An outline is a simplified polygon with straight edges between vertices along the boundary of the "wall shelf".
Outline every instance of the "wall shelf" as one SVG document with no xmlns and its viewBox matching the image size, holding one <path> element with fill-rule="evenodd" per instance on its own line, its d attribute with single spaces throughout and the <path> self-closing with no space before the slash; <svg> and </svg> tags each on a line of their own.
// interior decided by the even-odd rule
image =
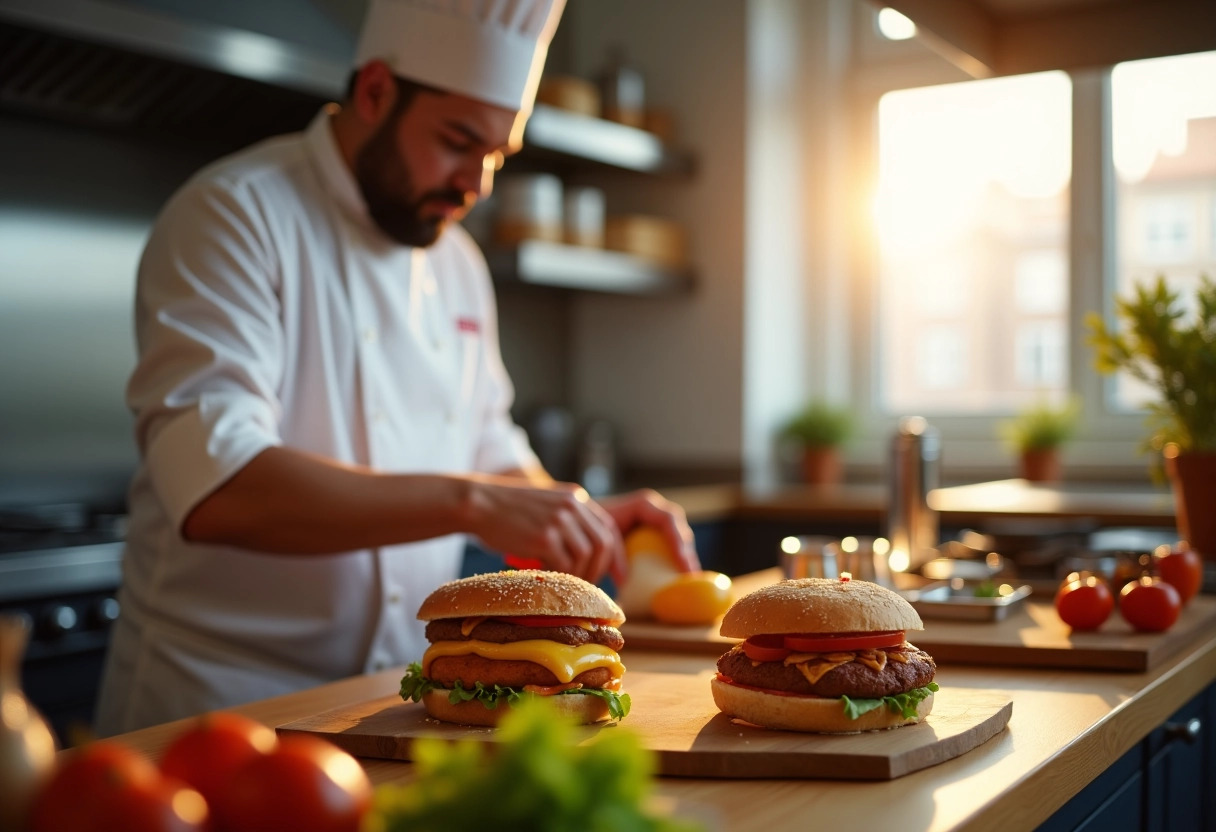
<svg viewBox="0 0 1216 832">
<path fill-rule="evenodd" d="M 690 292 L 695 281 L 689 269 L 674 269 L 627 253 L 567 245 L 531 239 L 512 248 L 487 248 L 486 253 L 491 273 L 498 284 L 505 285 L 524 285 L 628 295 L 676 295 Z"/>
<path fill-rule="evenodd" d="M 690 176 L 694 169 L 692 155 L 667 148 L 658 136 L 647 131 L 603 119 L 596 118 L 538 103 L 527 123 L 524 138 L 524 150 L 520 155 L 521 163 L 533 158 L 581 163 L 589 162 L 614 168 L 648 174 L 681 177 Z"/>
</svg>

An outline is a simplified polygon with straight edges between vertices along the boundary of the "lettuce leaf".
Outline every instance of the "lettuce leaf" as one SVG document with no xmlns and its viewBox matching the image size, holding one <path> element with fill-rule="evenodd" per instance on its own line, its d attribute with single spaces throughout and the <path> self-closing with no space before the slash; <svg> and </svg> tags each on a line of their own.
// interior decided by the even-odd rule
<svg viewBox="0 0 1216 832">
<path fill-rule="evenodd" d="M 527 699 L 539 698 L 537 694 L 519 689 L 497 685 L 487 686 L 479 682 L 468 690 L 458 680 L 448 692 L 449 703 L 455 704 L 477 700 L 488 710 L 495 710 L 503 700 L 509 705 L 515 705 Z M 446 690 L 443 686 L 424 676 L 420 664 L 412 663 L 401 680 L 400 693 L 402 700 L 418 702 L 427 693 L 433 690 Z M 619 720 L 628 715 L 632 703 L 628 694 L 594 688 L 580 688 L 564 691 L 556 695 L 589 695 L 599 697 L 606 702 L 612 719 Z"/>
<path fill-rule="evenodd" d="M 873 699 L 853 699 L 847 696 L 840 697 L 848 719 L 855 719 L 868 712 L 885 705 L 891 712 L 900 714 L 906 719 L 916 718 L 918 705 L 931 694 L 939 690 L 939 686 L 934 682 L 930 682 L 927 686 L 916 688 L 901 694 Z"/>
<path fill-rule="evenodd" d="M 423 675 L 421 666 L 418 662 L 408 665 L 407 670 L 400 683 L 400 695 L 403 700 L 418 702 L 422 699 L 423 695 L 439 686 Z"/>
</svg>

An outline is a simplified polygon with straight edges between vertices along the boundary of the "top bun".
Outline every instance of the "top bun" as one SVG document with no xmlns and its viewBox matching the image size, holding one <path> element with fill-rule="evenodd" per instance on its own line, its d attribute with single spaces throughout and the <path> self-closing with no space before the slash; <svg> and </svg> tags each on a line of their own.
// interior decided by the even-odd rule
<svg viewBox="0 0 1216 832">
<path fill-rule="evenodd" d="M 476 575 L 443 584 L 423 601 L 416 618 L 425 621 L 447 618 L 487 616 L 524 616 L 549 615 L 606 620 L 615 627 L 626 619 L 620 608 L 607 594 L 587 581 L 565 573 L 535 570 L 516 570 Z"/>
<path fill-rule="evenodd" d="M 726 612 L 719 631 L 723 637 L 744 638 L 762 634 L 868 632 L 923 629 L 922 621 L 913 607 L 900 594 L 873 583 L 864 581 L 815 578 L 801 578 L 767 586 L 743 597 Z"/>
</svg>

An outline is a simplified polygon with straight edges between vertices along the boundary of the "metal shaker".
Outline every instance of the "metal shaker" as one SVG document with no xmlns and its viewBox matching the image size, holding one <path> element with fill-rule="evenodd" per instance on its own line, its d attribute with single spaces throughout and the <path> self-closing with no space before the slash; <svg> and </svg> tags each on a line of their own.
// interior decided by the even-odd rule
<svg viewBox="0 0 1216 832">
<path fill-rule="evenodd" d="M 887 534 L 891 546 L 889 560 L 891 568 L 896 571 L 911 571 L 937 556 L 936 546 L 939 542 L 939 521 L 937 512 L 928 505 L 929 492 L 938 487 L 941 446 L 940 433 L 922 417 L 914 416 L 901 419 L 891 442 L 890 456 Z"/>
</svg>

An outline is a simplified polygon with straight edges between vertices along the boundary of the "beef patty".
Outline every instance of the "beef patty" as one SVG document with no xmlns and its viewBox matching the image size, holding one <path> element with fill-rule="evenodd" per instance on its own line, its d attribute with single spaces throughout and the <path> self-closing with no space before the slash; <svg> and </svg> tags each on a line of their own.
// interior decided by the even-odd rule
<svg viewBox="0 0 1216 832">
<path fill-rule="evenodd" d="M 904 651 L 908 659 L 907 663 L 889 659 L 881 672 L 856 661 L 835 667 L 824 674 L 815 684 L 811 684 L 795 665 L 786 666 L 781 662 L 755 662 L 744 653 L 741 646 L 736 646 L 718 659 L 717 668 L 722 675 L 742 684 L 760 688 L 835 698 L 845 695 L 854 698 L 876 698 L 901 693 L 926 685 L 933 680 L 936 665 L 930 655 L 909 644 Z"/>
<path fill-rule="evenodd" d="M 540 665 L 528 661 L 502 660 L 492 660 L 473 655 L 438 657 L 430 665 L 427 676 L 432 680 L 446 687 L 450 687 L 459 679 L 463 688 L 470 689 L 478 682 L 488 686 L 496 684 L 506 687 L 520 688 L 526 685 L 550 686 L 560 684 L 558 679 L 548 670 Z M 603 688 L 613 677 L 608 668 L 593 668 L 577 675 L 572 681 L 589 688 Z"/>
<path fill-rule="evenodd" d="M 516 625 L 493 619 L 487 619 L 478 624 L 467 636 L 461 633 L 462 618 L 431 620 L 426 626 L 425 635 L 429 642 L 479 640 L 499 644 L 532 639 L 543 639 L 574 646 L 595 643 L 619 652 L 624 643 L 623 636 L 617 628 L 605 625 L 592 624 L 590 630 L 579 626 L 535 627 Z"/>
</svg>

